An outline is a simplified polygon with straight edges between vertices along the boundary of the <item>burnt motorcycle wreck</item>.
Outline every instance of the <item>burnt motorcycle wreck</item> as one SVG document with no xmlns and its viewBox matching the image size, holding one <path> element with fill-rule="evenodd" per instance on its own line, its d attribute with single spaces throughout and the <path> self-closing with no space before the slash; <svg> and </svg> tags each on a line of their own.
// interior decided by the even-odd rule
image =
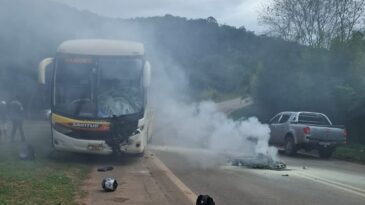
<svg viewBox="0 0 365 205">
<path fill-rule="evenodd" d="M 121 150 L 121 146 L 130 144 L 130 136 L 138 134 L 141 132 L 138 128 L 138 121 L 141 117 L 138 115 L 130 115 L 128 116 L 114 116 L 109 120 L 110 124 L 110 130 L 108 134 L 108 136 L 105 140 L 105 143 L 111 147 L 114 155 L 120 155 L 124 152 Z"/>
<path fill-rule="evenodd" d="M 250 168 L 259 169 L 281 170 L 282 170 L 286 169 L 286 165 L 284 162 L 277 160 L 273 159 L 271 156 L 260 153 L 255 156 L 239 156 L 231 159 L 230 162 L 232 166 L 242 166 Z"/>
</svg>

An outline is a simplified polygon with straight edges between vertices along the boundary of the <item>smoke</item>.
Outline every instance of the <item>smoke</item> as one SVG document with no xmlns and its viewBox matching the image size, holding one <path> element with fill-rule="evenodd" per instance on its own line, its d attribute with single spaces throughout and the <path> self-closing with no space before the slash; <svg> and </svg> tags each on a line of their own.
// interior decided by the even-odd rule
<svg viewBox="0 0 365 205">
<path fill-rule="evenodd" d="M 154 77 L 153 82 L 152 93 L 153 99 L 152 103 L 154 112 L 154 132 L 153 136 L 154 144 L 163 145 L 156 148 L 169 151 L 181 153 L 188 158 L 191 162 L 195 164 L 199 163 L 203 166 L 210 166 L 223 162 L 224 157 L 256 156 L 262 154 L 269 156 L 273 159 L 277 159 L 277 149 L 269 146 L 270 130 L 267 124 L 263 124 L 255 117 L 250 117 L 246 120 L 240 121 L 234 121 L 221 111 L 218 104 L 212 101 L 208 101 L 196 102 L 190 98 L 189 81 L 180 66 L 160 51 L 160 55 L 165 57 L 159 59 L 153 59 L 156 63 L 157 67 L 153 67 Z"/>
<path fill-rule="evenodd" d="M 270 130 L 267 125 L 260 123 L 257 118 L 251 117 L 244 121 L 236 122 L 229 118 L 219 110 L 219 106 L 211 101 L 195 102 L 190 96 L 191 91 L 189 79 L 181 66 L 169 53 L 174 53 L 163 49 L 163 42 L 158 42 L 166 39 L 157 36 L 171 37 L 165 28 L 163 34 L 153 25 L 153 20 L 149 24 L 143 21 L 127 21 L 102 17 L 86 12 L 81 12 L 59 4 L 36 0 L 32 1 L 32 5 L 25 0 L 3 1 L 0 22 L 4 22 L 3 36 L 2 41 L 6 47 L 12 48 L 2 54 L 0 61 L 2 65 L 6 66 L 15 62 L 22 62 L 21 67 L 26 71 L 31 69 L 32 73 L 27 75 L 35 76 L 37 64 L 41 59 L 52 55 L 60 43 L 65 40 L 81 38 L 101 38 L 142 41 L 145 45 L 147 56 L 153 67 L 152 103 L 154 114 L 154 138 L 155 144 L 187 148 L 191 149 L 202 150 L 209 155 L 213 154 L 214 158 L 223 154 L 235 156 L 239 155 L 248 156 L 256 155 L 260 153 L 276 156 L 276 150 L 268 145 Z M 194 159 L 199 161 L 201 152 L 190 151 L 189 159 Z M 23 13 L 17 18 L 13 18 L 13 13 Z M 178 38 L 169 41 L 178 44 Z M 2 59 L 10 59 L 12 62 L 6 62 Z M 0 73 L 5 75 L 6 71 L 2 69 Z M 10 73 L 6 78 L 12 80 Z M 8 22 L 11 18 L 16 23 Z M 18 42 L 15 46 L 10 42 Z M 28 110 L 33 110 L 29 105 Z M 17 3 L 24 5 L 19 7 Z M 17 59 L 18 55 L 23 59 Z M 186 42 L 196 42 L 194 41 L 182 41 Z M 1 85 L 0 90 L 4 90 Z"/>
</svg>

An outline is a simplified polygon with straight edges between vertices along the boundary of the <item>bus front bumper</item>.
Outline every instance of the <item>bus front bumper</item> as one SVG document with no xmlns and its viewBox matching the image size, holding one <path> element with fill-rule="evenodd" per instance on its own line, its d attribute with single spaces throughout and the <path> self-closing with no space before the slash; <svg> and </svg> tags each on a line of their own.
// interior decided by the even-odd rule
<svg viewBox="0 0 365 205">
<path fill-rule="evenodd" d="M 113 152 L 110 146 L 106 144 L 104 140 L 90 140 L 76 139 L 63 134 L 53 129 L 53 143 L 55 150 L 62 151 L 70 152 L 85 153 L 91 154 L 108 155 L 113 153 Z M 138 134 L 130 137 L 127 145 L 120 146 L 121 152 L 129 154 L 136 154 L 143 153 L 145 148 L 144 131 Z"/>
</svg>

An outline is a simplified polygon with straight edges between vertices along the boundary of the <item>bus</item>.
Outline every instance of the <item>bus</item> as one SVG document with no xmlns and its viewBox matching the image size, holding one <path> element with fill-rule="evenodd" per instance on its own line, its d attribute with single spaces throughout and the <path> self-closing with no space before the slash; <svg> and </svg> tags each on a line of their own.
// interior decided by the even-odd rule
<svg viewBox="0 0 365 205">
<path fill-rule="evenodd" d="M 81 39 L 63 42 L 58 48 L 55 57 L 42 60 L 39 65 L 39 83 L 50 88 L 51 94 L 50 116 L 52 135 L 51 133 L 52 149 L 59 151 L 74 152 L 96 154 L 117 154 L 121 153 L 134 154 L 142 156 L 151 135 L 152 114 L 149 99 L 149 95 L 151 76 L 151 65 L 144 57 L 144 47 L 141 43 L 129 41 L 94 39 Z M 45 76 L 52 71 L 49 79 Z"/>
</svg>

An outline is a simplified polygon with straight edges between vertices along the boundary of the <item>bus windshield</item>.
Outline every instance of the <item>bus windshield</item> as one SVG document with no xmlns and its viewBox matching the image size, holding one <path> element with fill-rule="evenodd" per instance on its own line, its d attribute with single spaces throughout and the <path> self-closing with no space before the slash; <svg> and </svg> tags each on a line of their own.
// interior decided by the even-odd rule
<svg viewBox="0 0 365 205">
<path fill-rule="evenodd" d="M 100 59 L 99 70 L 99 79 L 97 92 L 98 112 L 98 117 L 111 117 L 114 115 L 118 116 L 123 115 L 137 113 L 143 108 L 142 76 L 142 69 L 143 63 L 141 60 L 131 59 Z"/>
<path fill-rule="evenodd" d="M 109 118 L 114 116 L 118 116 L 138 113 L 142 111 L 144 103 L 144 94 L 141 80 L 143 73 L 143 60 L 140 58 L 120 58 L 112 57 L 88 58 L 67 57 L 65 58 L 59 58 L 55 74 L 54 105 L 54 111 L 59 113 L 76 117 L 99 118 Z"/>
</svg>

